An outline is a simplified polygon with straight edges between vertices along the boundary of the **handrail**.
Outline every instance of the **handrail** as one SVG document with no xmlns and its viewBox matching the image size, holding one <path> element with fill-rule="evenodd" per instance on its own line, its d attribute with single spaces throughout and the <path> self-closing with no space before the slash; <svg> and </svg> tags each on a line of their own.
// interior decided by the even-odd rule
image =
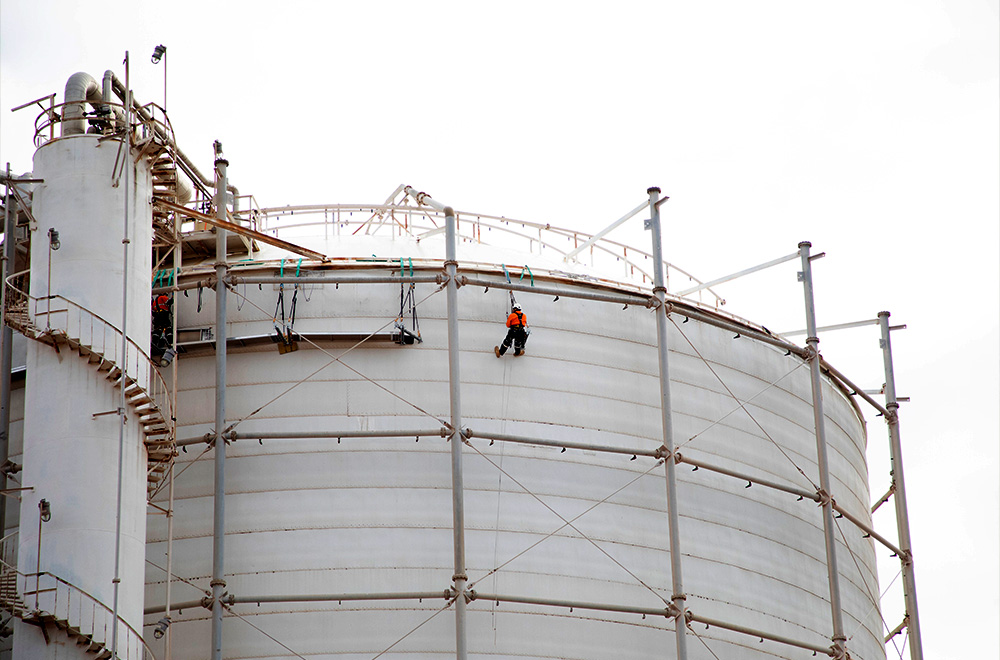
<svg viewBox="0 0 1000 660">
<path fill-rule="evenodd" d="M 93 595 L 51 572 L 22 573 L 16 569 L 18 532 L 14 532 L 0 539 L 0 581 L 13 574 L 17 587 L 15 599 L 22 599 L 27 594 L 33 593 L 40 604 L 24 614 L 32 618 L 44 614 L 66 621 L 68 625 L 78 630 L 106 648 L 111 649 L 111 642 L 108 638 L 113 630 L 114 611 Z M 155 656 L 144 640 L 142 634 L 118 615 L 119 628 L 125 631 L 124 650 L 119 644 L 117 657 L 121 660 L 155 660 Z M 35 592 L 27 591 L 32 577 L 35 582 Z M 51 609 L 44 609 L 40 606 L 43 599 L 47 608 L 51 604 Z M 77 602 L 74 607 L 74 595 Z"/>
<path fill-rule="evenodd" d="M 8 288 L 7 304 L 10 311 L 20 304 L 26 306 L 30 321 L 35 322 L 35 327 L 41 330 L 37 323 L 40 316 L 46 319 L 45 330 L 39 334 L 52 334 L 53 330 L 64 333 L 67 337 L 71 337 L 71 320 L 76 317 L 76 339 L 96 352 L 100 353 L 120 368 L 123 374 L 128 375 L 139 384 L 144 374 L 146 385 L 144 389 L 164 416 L 165 422 L 173 419 L 172 406 L 166 382 L 145 350 L 126 335 L 126 355 L 119 355 L 122 333 L 117 327 L 96 313 L 60 295 L 55 295 L 37 298 L 18 287 L 18 281 L 25 288 L 28 271 L 21 271 L 8 277 L 4 285 Z M 53 327 L 53 320 L 65 315 L 65 327 Z M 51 309 L 53 301 L 60 301 L 65 304 L 65 309 Z M 168 437 L 172 437 L 173 429 L 168 422 Z M 99 322 L 98 328 L 93 324 L 95 319 Z M 108 329 L 113 334 L 109 342 Z M 133 349 L 130 356 L 128 348 Z M 91 322 L 86 326 L 88 318 Z"/>
<path fill-rule="evenodd" d="M 426 234 L 440 230 L 444 222 L 444 214 L 430 207 L 399 204 L 320 204 L 259 208 L 256 213 L 260 223 L 259 231 L 276 235 L 311 228 L 323 228 L 324 235 L 356 233 L 364 229 L 367 236 L 385 229 L 397 235 L 408 235 L 419 241 Z M 456 223 L 460 240 L 483 244 L 503 245 L 498 242 L 487 243 L 482 233 L 497 233 L 522 241 L 528 241 L 528 252 L 551 250 L 561 262 L 575 247 L 592 238 L 590 233 L 540 223 L 484 214 L 456 211 Z M 653 258 L 651 253 L 603 237 L 593 244 L 589 251 L 591 266 L 595 266 L 598 259 L 604 259 L 603 265 L 613 265 L 612 258 L 625 268 L 625 280 L 640 278 L 643 285 L 652 282 L 650 267 L 645 263 Z M 703 284 L 701 280 L 675 265 L 665 261 L 668 288 L 671 271 L 688 282 Z M 311 216 L 322 214 L 324 219 L 298 222 L 292 216 Z M 712 289 L 706 289 L 718 307 L 726 302 Z M 579 254 L 565 263 L 585 263 Z M 247 211 L 242 210 L 234 216 L 249 220 Z"/>
</svg>

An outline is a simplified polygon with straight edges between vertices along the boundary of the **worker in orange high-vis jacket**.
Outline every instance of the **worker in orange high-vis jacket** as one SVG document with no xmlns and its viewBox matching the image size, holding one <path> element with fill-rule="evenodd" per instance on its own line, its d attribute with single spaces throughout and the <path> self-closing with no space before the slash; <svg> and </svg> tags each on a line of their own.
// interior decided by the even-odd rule
<svg viewBox="0 0 1000 660">
<path fill-rule="evenodd" d="M 495 346 L 494 349 L 497 358 L 501 357 L 513 343 L 515 356 L 520 356 L 524 351 L 524 347 L 527 340 L 528 333 L 526 317 L 518 303 L 514 303 L 506 323 L 508 330 L 507 335 L 500 346 Z"/>
</svg>

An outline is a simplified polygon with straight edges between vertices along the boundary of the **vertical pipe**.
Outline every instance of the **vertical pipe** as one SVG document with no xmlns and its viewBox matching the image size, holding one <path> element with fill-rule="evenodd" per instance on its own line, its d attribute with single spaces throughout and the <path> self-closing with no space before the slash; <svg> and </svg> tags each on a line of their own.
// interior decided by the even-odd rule
<svg viewBox="0 0 1000 660">
<path fill-rule="evenodd" d="M 4 202 L 5 213 L 4 234 L 4 250 L 2 260 L 2 278 L 0 292 L 0 466 L 8 461 L 9 447 L 12 347 L 13 332 L 6 322 L 6 279 L 10 275 L 14 265 L 16 241 L 14 236 L 15 232 L 16 214 L 11 211 L 15 198 L 11 191 L 10 174 L 10 165 L 8 161 L 6 168 L 6 196 Z M 0 503 L 0 537 L 4 537 L 6 530 L 6 497 Z M 7 484 L 6 472 L 0 471 L 0 489 L 6 489 Z"/>
<path fill-rule="evenodd" d="M 215 474 L 212 587 L 212 660 L 222 660 L 222 623 L 223 613 L 222 598 L 226 584 L 224 576 L 225 490 L 225 473 L 224 469 L 226 448 L 224 433 L 226 406 L 226 320 L 227 315 L 225 278 L 227 269 L 226 256 L 226 230 L 216 227 L 216 234 L 216 395 L 215 418 Z M 227 220 L 227 172 L 228 162 L 223 156 L 220 142 L 215 141 L 216 161 L 216 205 L 217 217 L 221 220 Z"/>
<path fill-rule="evenodd" d="M 663 444 L 667 452 L 667 458 L 665 462 L 668 517 L 672 583 L 672 602 L 677 611 L 675 620 L 677 656 L 678 660 L 686 660 L 686 620 L 685 599 L 682 577 L 679 531 L 679 520 L 674 452 L 668 357 L 667 325 L 662 249 L 662 236 L 659 209 L 660 188 L 652 187 L 647 190 L 651 215 L 652 244 L 654 276 L 654 293 L 660 304 L 656 312 L 657 347 L 660 378 L 660 405 L 661 409 Z"/>
<path fill-rule="evenodd" d="M 846 638 L 844 633 L 834 530 L 833 506 L 832 506 L 823 403 L 819 353 L 812 278 L 810 252 L 811 242 L 803 241 L 799 245 L 802 267 L 800 278 L 803 283 L 808 336 L 806 344 L 810 352 L 810 367 L 815 429 L 822 502 L 822 511 L 827 560 L 827 564 L 833 631 L 832 640 L 839 655 L 834 656 L 835 660 L 846 656 Z"/>
<path fill-rule="evenodd" d="M 175 460 L 171 459 L 169 475 L 167 518 L 167 578 L 165 600 L 165 616 L 169 623 L 171 616 L 173 531 L 174 517 L 174 490 Z M 173 261 L 174 274 L 173 279 L 172 328 L 171 349 L 177 350 L 177 337 L 179 301 L 177 294 L 177 287 L 180 269 L 182 264 L 181 217 L 174 213 L 174 237 L 176 241 L 174 246 Z M 177 409 L 178 364 L 179 355 L 175 353 L 171 366 L 171 409 L 176 421 Z M 171 630 L 169 624 L 165 633 L 165 660 L 172 660 L 172 649 Z"/>
<path fill-rule="evenodd" d="M 906 609 L 907 634 L 909 639 L 911 660 L 922 660 L 923 656 L 917 603 L 915 579 L 912 554 L 898 417 L 897 412 L 899 406 L 896 397 L 890 335 L 890 329 L 888 324 L 889 312 L 883 311 L 878 314 L 885 373 L 885 388 L 886 408 L 890 414 L 886 416 L 890 440 L 890 452 L 892 467 L 891 475 L 895 487 L 894 500 L 900 549 L 905 553 L 901 558 L 904 594 Z"/>
<path fill-rule="evenodd" d="M 457 276 L 456 220 L 453 209 L 446 206 L 446 258 L 445 265 L 448 276 L 447 295 L 449 362 L 449 393 L 451 417 L 451 442 L 454 544 L 454 586 L 457 596 L 455 602 L 456 624 L 456 660 L 465 660 L 467 656 L 466 633 L 466 611 L 465 588 L 467 581 L 465 558 L 464 517 L 464 488 L 462 454 L 463 438 L 461 432 L 461 418 Z"/>
<path fill-rule="evenodd" d="M 122 495 L 123 483 L 125 426 L 127 422 L 126 413 L 126 380 L 128 361 L 126 355 L 127 341 L 128 287 L 129 215 L 129 202 L 130 174 L 132 170 L 131 141 L 132 136 L 130 119 L 131 95 L 129 76 L 129 55 L 126 50 L 125 62 L 126 70 L 126 123 L 123 137 L 124 149 L 122 154 L 125 188 L 124 192 L 123 249 L 122 313 L 120 360 L 121 364 L 121 382 L 119 404 L 119 430 L 115 546 L 115 552 L 113 584 L 112 657 L 117 657 L 119 617 L 118 611 L 120 587 Z M 48 251 L 50 257 L 49 276 L 51 276 L 51 245 Z M 52 291 L 47 291 L 50 301 Z"/>
</svg>

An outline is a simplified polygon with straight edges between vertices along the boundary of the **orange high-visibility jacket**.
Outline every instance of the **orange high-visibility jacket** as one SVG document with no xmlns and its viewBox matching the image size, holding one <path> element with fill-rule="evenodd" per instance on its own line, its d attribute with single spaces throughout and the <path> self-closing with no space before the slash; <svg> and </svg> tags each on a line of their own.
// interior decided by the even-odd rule
<svg viewBox="0 0 1000 660">
<path fill-rule="evenodd" d="M 512 312 L 508 317 L 506 324 L 507 328 L 514 327 L 527 327 L 526 316 L 521 312 Z"/>
</svg>

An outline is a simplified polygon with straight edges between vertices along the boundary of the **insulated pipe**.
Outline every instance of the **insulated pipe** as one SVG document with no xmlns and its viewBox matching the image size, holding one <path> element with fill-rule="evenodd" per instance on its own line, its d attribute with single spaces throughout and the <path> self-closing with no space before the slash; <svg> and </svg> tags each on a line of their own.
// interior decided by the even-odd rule
<svg viewBox="0 0 1000 660">
<path fill-rule="evenodd" d="M 212 188 L 216 185 L 213 180 L 206 177 L 190 160 L 177 145 L 155 121 L 149 112 L 133 99 L 132 104 L 135 111 L 142 120 L 152 127 L 153 131 L 167 144 L 171 147 L 184 167 L 187 174 L 207 188 Z M 117 77 L 112 74 L 112 86 L 115 93 L 125 102 L 125 88 Z M 226 181 L 226 189 L 234 195 L 234 200 L 239 194 L 238 189 Z"/>
<path fill-rule="evenodd" d="M 816 329 L 815 310 L 810 253 L 811 243 L 804 241 L 799 244 L 802 268 L 800 275 L 803 286 L 808 335 L 807 344 L 810 354 L 810 368 L 815 430 L 821 494 L 823 498 L 822 509 L 833 631 L 832 640 L 837 650 L 836 659 L 846 657 L 846 637 L 844 633 L 835 535 L 825 430 L 825 418 L 822 395 L 821 360 L 818 348 L 819 340 Z"/>
<path fill-rule="evenodd" d="M 877 314 L 881 332 L 880 344 L 882 348 L 885 374 L 885 389 L 886 407 L 889 413 L 885 416 L 889 431 L 893 486 L 895 490 L 894 502 L 899 540 L 902 552 L 900 554 L 906 610 L 905 620 L 910 647 L 911 660 L 923 660 L 923 655 L 917 602 L 916 589 L 908 515 L 898 415 L 898 404 L 896 396 L 890 334 L 890 328 L 888 324 L 890 313 L 885 310 Z"/>
<path fill-rule="evenodd" d="M 451 417 L 451 444 L 453 512 L 454 568 L 453 578 L 455 594 L 456 634 L 456 660 L 467 660 L 466 625 L 466 586 L 467 582 L 464 529 L 464 489 L 462 453 L 463 439 L 461 432 L 461 416 L 458 309 L 457 292 L 457 235 L 454 211 L 451 207 L 443 207 L 446 218 L 446 258 L 445 265 L 448 276 L 447 295 L 449 375 L 449 393 Z"/>
<path fill-rule="evenodd" d="M 687 660 L 685 595 L 682 580 L 679 520 L 674 451 L 668 356 L 667 324 L 662 251 L 662 240 L 659 207 L 660 188 L 652 187 L 647 190 L 651 215 L 654 280 L 653 292 L 660 304 L 656 312 L 657 349 L 659 366 L 660 400 L 663 446 L 667 454 L 665 464 L 669 537 L 671 562 L 672 592 L 671 600 L 676 611 L 675 619 L 677 660 Z"/>
<path fill-rule="evenodd" d="M 64 93 L 64 100 L 65 104 L 62 115 L 61 136 L 64 137 L 86 133 L 85 108 L 84 103 L 99 104 L 104 100 L 98 83 L 92 76 L 84 72 L 77 72 L 67 80 Z"/>
<path fill-rule="evenodd" d="M 216 227 L 216 388 L 214 460 L 215 473 L 212 588 L 212 660 L 222 660 L 222 641 L 223 597 L 226 584 L 224 577 L 225 497 L 225 469 L 226 441 L 223 435 L 226 411 L 226 322 L 227 314 L 225 281 L 227 268 L 226 230 Z M 219 218 L 225 220 L 227 211 L 226 195 L 228 161 L 224 158 L 220 142 L 215 141 L 216 193 L 216 207 Z"/>
</svg>

